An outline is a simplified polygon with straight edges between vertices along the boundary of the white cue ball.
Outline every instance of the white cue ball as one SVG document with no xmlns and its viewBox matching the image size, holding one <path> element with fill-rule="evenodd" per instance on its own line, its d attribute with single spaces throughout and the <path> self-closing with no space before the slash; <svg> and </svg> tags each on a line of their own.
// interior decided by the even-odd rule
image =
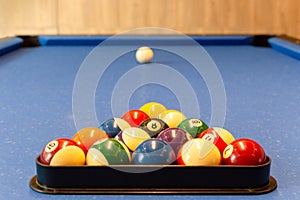
<svg viewBox="0 0 300 200">
<path fill-rule="evenodd" d="M 148 63 L 152 60 L 153 56 L 153 52 L 151 48 L 145 46 L 141 46 L 143 47 L 138 48 L 136 52 L 136 59 L 138 62 L 143 64 L 144 63 Z"/>
</svg>

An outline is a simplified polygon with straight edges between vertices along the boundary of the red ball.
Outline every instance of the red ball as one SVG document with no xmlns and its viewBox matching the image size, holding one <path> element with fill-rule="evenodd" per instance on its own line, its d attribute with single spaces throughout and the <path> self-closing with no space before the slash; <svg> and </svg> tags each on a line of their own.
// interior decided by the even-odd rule
<svg viewBox="0 0 300 200">
<path fill-rule="evenodd" d="M 222 153 L 227 146 L 228 145 L 235 140 L 232 134 L 227 130 L 223 128 L 215 127 L 204 130 L 198 137 L 198 138 L 202 138 L 209 141 L 213 142 L 216 145 L 220 152 L 222 155 Z"/>
<path fill-rule="evenodd" d="M 122 115 L 121 119 L 125 120 L 131 127 L 137 127 L 145 120 L 149 118 L 150 118 L 146 113 L 140 110 L 130 110 L 128 111 Z"/>
<path fill-rule="evenodd" d="M 83 150 L 77 145 L 75 141 L 65 138 L 58 138 L 60 139 L 53 140 L 48 143 L 44 148 L 40 156 L 40 162 L 46 165 L 84 165 L 85 163 L 85 154 Z"/>
<path fill-rule="evenodd" d="M 266 155 L 264 149 L 256 142 L 252 140 L 243 138 L 244 139 L 239 139 L 234 141 L 224 149 L 222 156 L 223 158 L 223 163 L 226 165 L 257 165 L 264 164 L 266 161 Z"/>
</svg>

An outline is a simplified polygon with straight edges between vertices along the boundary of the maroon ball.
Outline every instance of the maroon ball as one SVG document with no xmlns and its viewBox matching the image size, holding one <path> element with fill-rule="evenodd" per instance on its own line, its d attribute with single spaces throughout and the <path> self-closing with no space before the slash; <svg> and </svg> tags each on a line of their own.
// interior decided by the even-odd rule
<svg viewBox="0 0 300 200">
<path fill-rule="evenodd" d="M 184 130 L 179 128 L 168 128 L 164 130 L 156 137 L 168 143 L 174 150 L 176 154 L 177 154 L 181 146 L 188 141 L 192 139 L 192 136 Z"/>
<path fill-rule="evenodd" d="M 123 143 L 124 143 L 124 141 L 122 135 L 123 135 L 123 131 L 121 131 L 113 138 L 115 139 Z"/>
<path fill-rule="evenodd" d="M 224 149 L 222 157 L 223 157 L 223 163 L 227 165 L 257 165 L 264 164 L 266 161 L 266 155 L 264 149 L 256 142 L 252 140 L 243 138 L 234 141 L 230 144 Z"/>
</svg>

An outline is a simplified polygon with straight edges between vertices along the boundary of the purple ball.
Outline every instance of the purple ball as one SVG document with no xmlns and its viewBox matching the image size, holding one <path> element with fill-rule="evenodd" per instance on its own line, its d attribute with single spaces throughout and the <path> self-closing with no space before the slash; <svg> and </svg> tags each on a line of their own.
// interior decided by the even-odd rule
<svg viewBox="0 0 300 200">
<path fill-rule="evenodd" d="M 123 131 L 121 131 L 113 138 L 115 139 L 123 143 L 124 143 L 122 135 L 123 135 Z"/>
<path fill-rule="evenodd" d="M 187 142 L 188 141 L 192 139 L 192 136 L 184 130 L 179 128 L 170 128 L 163 130 L 157 137 L 157 138 L 162 140 L 169 144 L 174 150 L 176 154 L 177 154 L 181 146 Z"/>
</svg>

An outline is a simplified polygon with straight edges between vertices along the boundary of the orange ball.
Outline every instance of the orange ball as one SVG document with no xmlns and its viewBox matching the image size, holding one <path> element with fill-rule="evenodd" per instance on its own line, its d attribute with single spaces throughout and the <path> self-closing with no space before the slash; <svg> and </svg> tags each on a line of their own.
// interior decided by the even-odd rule
<svg viewBox="0 0 300 200">
<path fill-rule="evenodd" d="M 73 136 L 72 140 L 76 142 L 78 146 L 80 146 L 86 154 L 92 145 L 97 141 L 104 138 L 108 138 L 108 135 L 103 131 L 98 128 L 92 127 L 88 127 L 80 130 Z"/>
</svg>

